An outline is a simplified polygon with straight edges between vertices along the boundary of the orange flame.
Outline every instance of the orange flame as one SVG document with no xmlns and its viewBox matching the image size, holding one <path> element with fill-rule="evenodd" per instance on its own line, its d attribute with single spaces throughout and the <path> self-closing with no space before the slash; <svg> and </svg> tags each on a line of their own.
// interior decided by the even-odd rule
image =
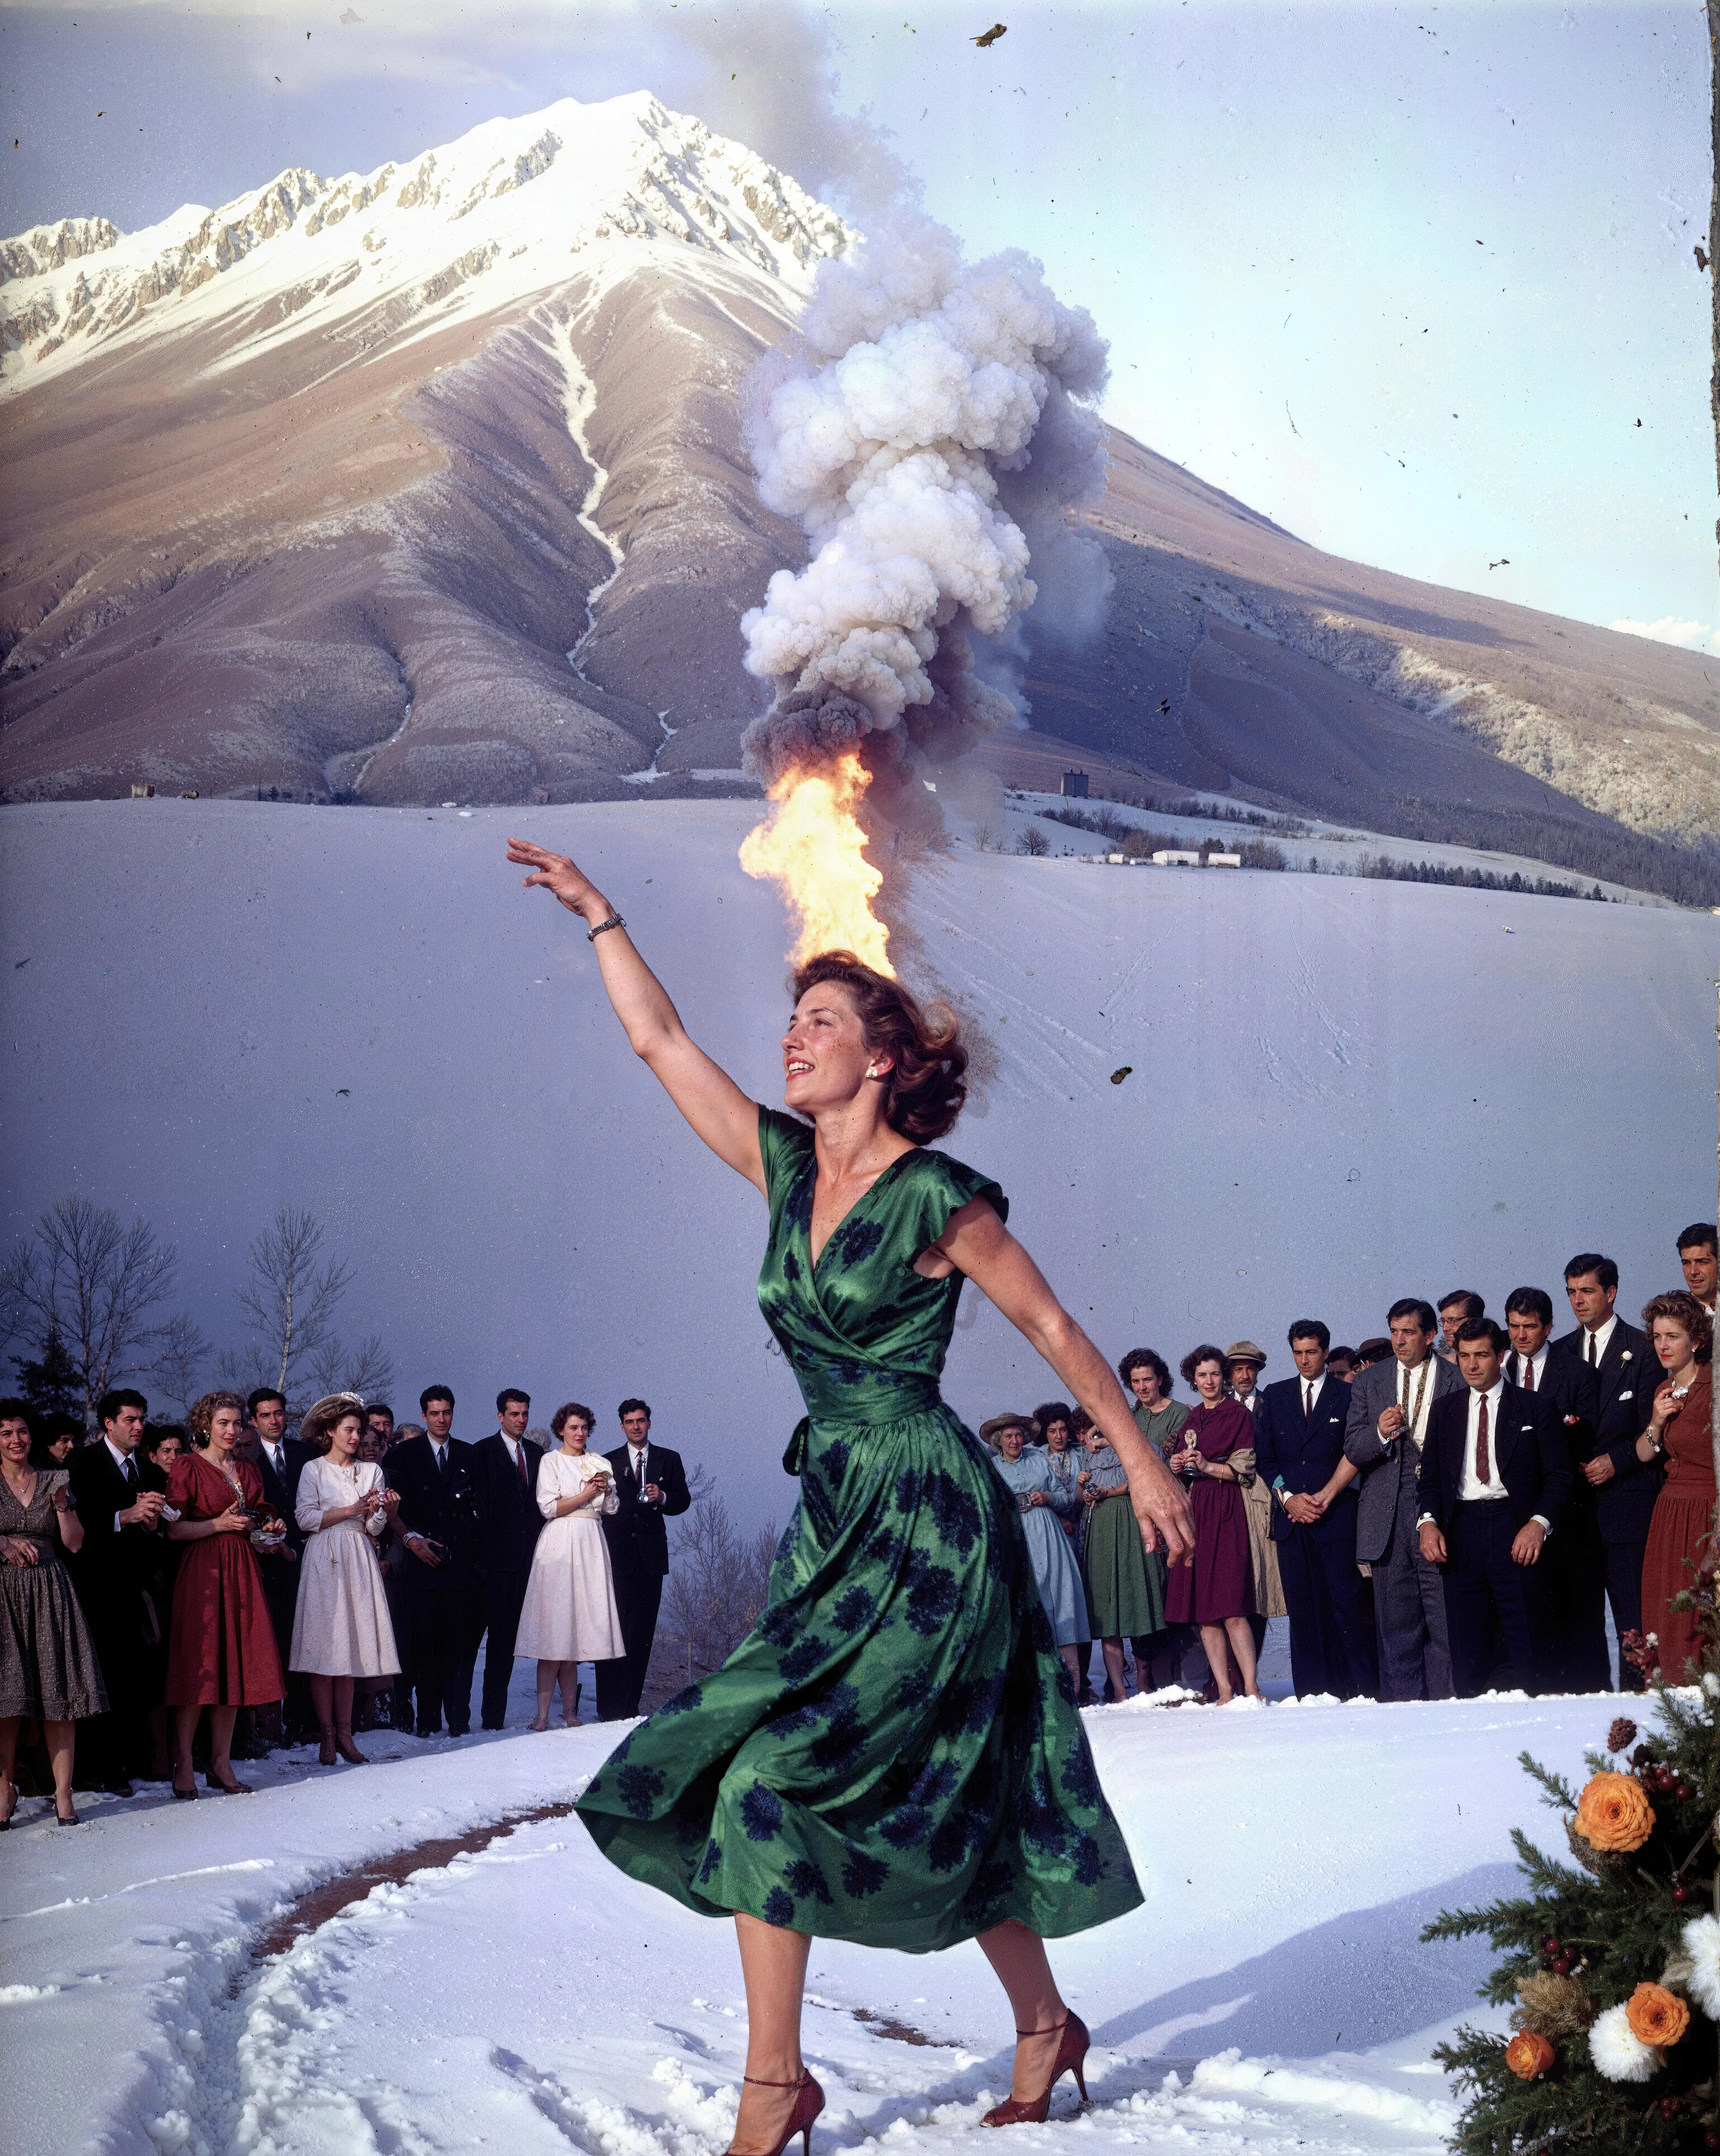
<svg viewBox="0 0 1720 2156">
<path fill-rule="evenodd" d="M 791 769 L 769 788 L 775 812 L 749 834 L 740 850 L 740 864 L 749 875 L 776 880 L 794 910 L 800 930 L 793 956 L 798 962 L 833 947 L 851 950 L 866 964 L 893 979 L 896 975 L 887 955 L 888 930 L 873 912 L 871 902 L 883 883 L 882 874 L 864 858 L 865 834 L 856 816 L 871 777 L 856 752 L 848 751 L 828 767 Z"/>
</svg>

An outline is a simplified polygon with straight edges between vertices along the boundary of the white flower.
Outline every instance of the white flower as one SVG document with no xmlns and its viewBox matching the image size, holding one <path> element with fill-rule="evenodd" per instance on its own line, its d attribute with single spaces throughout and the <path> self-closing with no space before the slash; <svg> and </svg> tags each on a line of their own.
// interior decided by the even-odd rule
<svg viewBox="0 0 1720 2156">
<path fill-rule="evenodd" d="M 1687 1981 L 1690 1993 L 1711 2020 L 1720 2020 L 1720 1917 L 1707 1913 L 1686 1922 L 1682 1935 L 1685 1950 L 1691 1958 L 1693 1969 Z"/>
<path fill-rule="evenodd" d="M 1589 2030 L 1589 2046 L 1595 2065 L 1602 2076 L 1616 2082 L 1643 2082 L 1651 2077 L 1661 2063 L 1657 2051 L 1640 2041 L 1629 2028 L 1626 2006 L 1621 2003 L 1600 2014 Z"/>
</svg>

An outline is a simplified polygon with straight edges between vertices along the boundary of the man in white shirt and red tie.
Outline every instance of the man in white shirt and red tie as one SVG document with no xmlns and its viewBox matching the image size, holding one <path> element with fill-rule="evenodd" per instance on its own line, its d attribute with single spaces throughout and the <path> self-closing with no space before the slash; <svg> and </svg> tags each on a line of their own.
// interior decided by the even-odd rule
<svg viewBox="0 0 1720 2156">
<path fill-rule="evenodd" d="M 1477 1317 L 1459 1327 L 1456 1345 L 1464 1390 L 1434 1403 L 1419 1479 L 1421 1551 L 1442 1573 L 1454 1686 L 1458 1697 L 1476 1697 L 1493 1677 L 1493 1625 L 1502 1634 L 1514 1684 L 1532 1694 L 1542 1689 L 1545 1645 L 1543 1551 L 1563 1513 L 1573 1480 L 1569 1447 L 1550 1399 L 1508 1382 L 1502 1366 L 1508 1337 L 1492 1321 Z"/>
<path fill-rule="evenodd" d="M 1558 1418 L 1572 1457 L 1572 1491 L 1543 1563 L 1548 1644 L 1543 1691 L 1564 1692 L 1605 1691 L 1611 1687 L 1605 1634 L 1605 1551 L 1600 1529 L 1594 1489 L 1579 1469 L 1595 1447 L 1599 1392 L 1595 1373 L 1569 1348 L 1552 1342 L 1554 1305 L 1547 1291 L 1532 1286 L 1513 1290 L 1506 1302 L 1506 1322 L 1511 1345 L 1505 1358 L 1505 1374 L 1512 1383 L 1548 1400 Z"/>
</svg>

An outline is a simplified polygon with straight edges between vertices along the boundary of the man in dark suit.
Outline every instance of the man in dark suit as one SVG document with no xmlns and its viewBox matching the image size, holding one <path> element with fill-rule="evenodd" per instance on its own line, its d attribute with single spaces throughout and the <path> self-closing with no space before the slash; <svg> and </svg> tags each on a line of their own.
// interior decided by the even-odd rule
<svg viewBox="0 0 1720 2156">
<path fill-rule="evenodd" d="M 1720 1232 L 1713 1223 L 1692 1223 L 1678 1235 L 1676 1248 L 1686 1286 L 1711 1317 L 1716 1315 L 1717 1300 L 1720 1300 Z"/>
<path fill-rule="evenodd" d="M 601 1521 L 609 1547 L 615 1594 L 627 1653 L 622 1659 L 596 1665 L 597 1707 L 600 1720 L 627 1719 L 637 1713 L 647 1676 L 663 1589 L 668 1566 L 665 1519 L 687 1512 L 691 1501 L 680 1456 L 650 1440 L 651 1409 L 642 1399 L 623 1400 L 618 1412 L 627 1442 L 607 1455 L 613 1468 L 619 1504 L 617 1512 Z"/>
<path fill-rule="evenodd" d="M 504 1727 L 519 1622 L 537 1538 L 545 1523 L 537 1507 L 536 1483 L 543 1449 L 525 1439 L 531 1404 L 528 1394 L 510 1387 L 499 1394 L 496 1404 L 499 1428 L 474 1447 L 472 1477 L 478 1520 L 477 1565 L 484 1595 L 487 1637 L 481 1707 L 482 1725 L 487 1730 Z"/>
<path fill-rule="evenodd" d="M 1379 1697 L 1390 1701 L 1450 1697 L 1453 1693 L 1444 1592 L 1440 1574 L 1421 1555 L 1417 1529 L 1417 1478 L 1429 1416 L 1437 1399 L 1465 1389 L 1457 1369 L 1432 1353 L 1439 1321 L 1426 1301 L 1409 1297 L 1395 1303 L 1387 1315 L 1392 1355 L 1359 1373 L 1351 1385 L 1344 1454 L 1361 1471 L 1357 1520 L 1357 1558 L 1371 1567 L 1379 1658 Z"/>
<path fill-rule="evenodd" d="M 1327 1371 L 1329 1330 L 1321 1321 L 1303 1319 L 1291 1327 L 1287 1339 L 1298 1374 L 1265 1388 L 1255 1418 L 1257 1476 L 1273 1496 L 1272 1527 L 1289 1619 L 1293 1676 L 1298 1697 L 1330 1692 L 1346 1698 L 1372 1694 L 1377 1679 L 1374 1642 L 1356 1563 L 1357 1469 L 1343 1451 L 1350 1399 L 1349 1389 Z"/>
<path fill-rule="evenodd" d="M 1546 1691 L 1590 1692 L 1611 1688 L 1605 1631 L 1605 1561 L 1592 1487 L 1574 1467 L 1592 1450 L 1599 1396 L 1594 1373 L 1568 1349 L 1552 1343 L 1553 1303 L 1546 1291 L 1527 1286 L 1513 1291 L 1505 1305 L 1510 1348 L 1505 1357 L 1505 1374 L 1513 1383 L 1549 1404 L 1573 1459 L 1573 1489 L 1542 1562 L 1546 1644 L 1542 1687 Z"/>
<path fill-rule="evenodd" d="M 1456 1695 L 1472 1698 L 1487 1686 L 1494 1663 L 1492 1627 L 1497 1623 L 1518 1686 L 1533 1694 L 1541 1687 L 1545 1645 L 1543 1550 L 1559 1521 L 1573 1481 L 1569 1446 L 1551 1399 L 1507 1383 L 1502 1365 L 1507 1336 L 1490 1320 L 1477 1317 L 1459 1327 L 1456 1347 L 1464 1391 L 1435 1402 L 1421 1464 L 1419 1538 L 1423 1556 L 1442 1573 Z"/>
<path fill-rule="evenodd" d="M 407 1553 L 406 1589 L 412 1641 L 417 1735 L 426 1738 L 439 1733 L 445 1713 L 449 1735 L 468 1733 L 474 1668 L 484 1626 L 482 1593 L 475 1573 L 476 1515 L 472 1473 L 473 1445 L 451 1437 L 455 1396 L 446 1386 L 432 1385 L 420 1396 L 426 1434 L 390 1449 L 388 1481 L 401 1495 L 397 1520 Z"/>
<path fill-rule="evenodd" d="M 68 1466 L 71 1496 L 84 1529 L 84 1541 L 74 1563 L 74 1580 L 100 1662 L 110 1702 L 109 1712 L 84 1723 L 78 1732 L 79 1785 L 131 1795 L 130 1776 L 147 1764 L 150 1711 L 160 1703 L 157 1686 L 169 1614 L 148 1591 L 160 1569 L 159 1534 L 165 1495 L 146 1486 L 137 1452 L 148 1412 L 145 1397 L 132 1389 L 116 1389 L 97 1402 L 98 1436 L 72 1451 Z"/>
<path fill-rule="evenodd" d="M 1592 1441 L 1576 1465 L 1595 1494 L 1595 1513 L 1605 1554 L 1606 1592 L 1617 1634 L 1641 1630 L 1641 1568 L 1651 1517 L 1663 1477 L 1660 1462 L 1639 1460 L 1635 1443 L 1649 1420 L 1661 1371 L 1645 1334 L 1614 1314 L 1620 1279 L 1615 1262 L 1596 1252 L 1574 1255 L 1565 1270 L 1565 1288 L 1578 1326 L 1554 1344 L 1573 1353 L 1594 1375 L 1598 1391 Z M 1620 1657 L 1619 1689 L 1642 1690 L 1643 1676 Z"/>
<path fill-rule="evenodd" d="M 299 1472 L 315 1449 L 286 1435 L 287 1405 L 284 1395 L 274 1388 L 253 1389 L 247 1399 L 247 1416 L 255 1440 L 255 1461 L 263 1481 L 266 1507 L 286 1523 L 286 1539 L 275 1551 L 259 1553 L 259 1569 L 289 1694 L 278 1706 L 258 1709 L 257 1735 L 264 1745 L 296 1743 L 313 1724 L 305 1678 L 289 1670 L 289 1656 L 305 1537 L 296 1521 L 296 1494 Z"/>
</svg>

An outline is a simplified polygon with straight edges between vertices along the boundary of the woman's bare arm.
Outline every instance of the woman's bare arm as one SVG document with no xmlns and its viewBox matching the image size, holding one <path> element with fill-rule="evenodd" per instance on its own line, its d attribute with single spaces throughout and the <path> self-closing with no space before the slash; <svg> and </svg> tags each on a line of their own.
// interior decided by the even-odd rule
<svg viewBox="0 0 1720 2156">
<path fill-rule="evenodd" d="M 689 1037 L 672 1002 L 632 943 L 625 927 L 617 927 L 596 938 L 594 945 L 606 990 L 636 1054 L 648 1065 L 697 1135 L 728 1165 L 765 1193 L 765 1181 L 758 1137 L 758 1106 Z M 533 869 L 524 885 L 545 888 L 592 927 L 610 918 L 615 910 L 572 860 L 525 841 L 509 839 L 509 860 Z"/>
<path fill-rule="evenodd" d="M 1130 1498 L 1148 1550 L 1163 1543 L 1169 1563 L 1182 1563 L 1192 1555 L 1195 1534 L 1188 1496 L 1138 1429 L 1115 1377 L 1078 1324 L 1064 1311 L 1032 1260 L 986 1200 L 976 1199 L 957 1210 L 934 1247 L 986 1295 L 1043 1358 L 1114 1449 L 1128 1477 Z"/>
</svg>

